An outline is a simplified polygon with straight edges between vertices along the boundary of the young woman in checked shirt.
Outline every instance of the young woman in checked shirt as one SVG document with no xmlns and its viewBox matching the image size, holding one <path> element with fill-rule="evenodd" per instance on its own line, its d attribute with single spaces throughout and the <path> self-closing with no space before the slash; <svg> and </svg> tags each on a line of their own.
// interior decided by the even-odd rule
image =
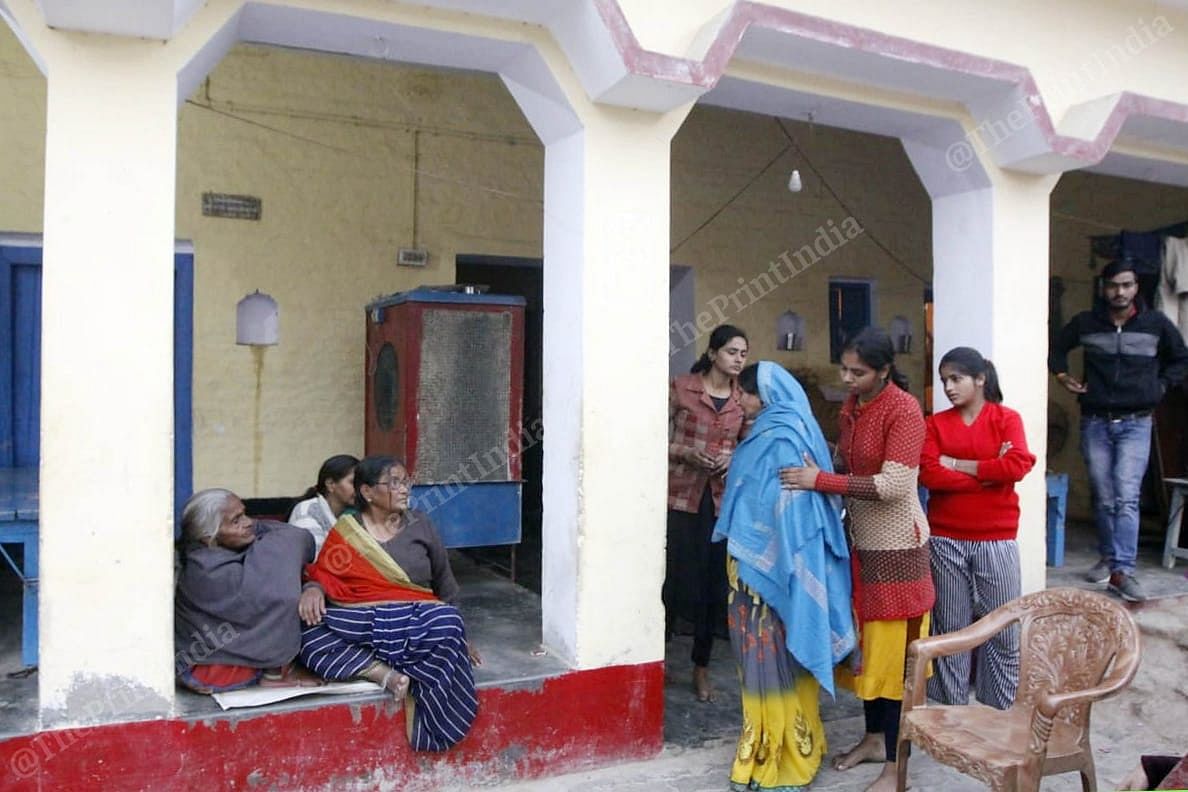
<svg viewBox="0 0 1188 792">
<path fill-rule="evenodd" d="M 929 615 L 935 596 L 929 564 L 929 527 L 918 498 L 917 473 L 926 427 L 920 406 L 907 389 L 906 379 L 894 367 L 894 348 L 888 335 L 880 329 L 866 328 L 847 343 L 841 356 L 841 379 L 851 392 L 840 413 L 840 435 L 833 473 L 823 472 L 807 455 L 803 467 L 783 468 L 779 473 L 784 487 L 844 495 L 848 513 L 853 568 L 853 598 L 859 633 L 859 649 L 837 670 L 838 683 L 853 690 L 864 703 L 866 734 L 857 746 L 833 760 L 836 769 L 846 770 L 862 762 L 883 762 L 881 773 L 867 789 L 879 792 L 895 789 L 896 747 L 903 688 L 906 645 L 912 640 L 928 635 Z"/>
<path fill-rule="evenodd" d="M 713 694 L 708 671 L 715 631 L 725 620 L 727 592 L 725 544 L 709 542 L 721 504 L 725 475 L 744 420 L 736 378 L 746 362 L 748 343 L 745 333 L 737 327 L 722 325 L 712 331 L 707 350 L 693 366 L 691 373 L 672 380 L 669 397 L 670 428 L 668 481 L 667 560 L 663 596 L 666 612 L 666 632 L 672 635 L 678 615 L 692 623 L 695 631 L 692 653 L 694 691 L 699 701 L 710 701 Z"/>
</svg>

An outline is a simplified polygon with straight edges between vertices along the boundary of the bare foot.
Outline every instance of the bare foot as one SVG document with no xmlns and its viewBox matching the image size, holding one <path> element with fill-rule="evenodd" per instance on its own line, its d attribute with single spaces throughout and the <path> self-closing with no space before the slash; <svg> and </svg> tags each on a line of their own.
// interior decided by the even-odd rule
<svg viewBox="0 0 1188 792">
<path fill-rule="evenodd" d="M 895 792 L 897 783 L 896 766 L 896 762 L 884 762 L 883 768 L 878 777 L 866 788 L 866 792 Z M 910 788 L 910 786 L 905 786 L 905 789 Z"/>
<path fill-rule="evenodd" d="M 860 742 L 849 751 L 835 758 L 833 762 L 834 770 L 845 771 L 863 762 L 885 762 L 886 753 L 883 734 L 879 733 L 867 733 Z M 892 769 L 892 779 L 894 783 L 894 773 Z"/>
<path fill-rule="evenodd" d="M 397 672 L 391 674 L 387 681 L 386 688 L 393 694 L 394 700 L 397 705 L 401 704 L 406 696 L 409 688 L 410 680 L 408 676 Z"/>
<path fill-rule="evenodd" d="M 1120 781 L 1118 783 L 1115 788 L 1119 790 L 1144 790 L 1150 788 L 1150 782 L 1145 771 L 1140 763 L 1130 774 Z"/>
<path fill-rule="evenodd" d="M 709 702 L 714 700 L 713 691 L 709 675 L 708 667 L 695 665 L 693 672 L 693 687 L 698 701 L 703 702 Z"/>
</svg>

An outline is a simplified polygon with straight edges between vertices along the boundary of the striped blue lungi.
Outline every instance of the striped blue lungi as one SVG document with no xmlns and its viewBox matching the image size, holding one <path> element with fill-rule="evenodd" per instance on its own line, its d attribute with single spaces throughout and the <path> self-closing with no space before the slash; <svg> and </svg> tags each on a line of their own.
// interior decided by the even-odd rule
<svg viewBox="0 0 1188 792">
<path fill-rule="evenodd" d="M 456 607 L 444 603 L 410 602 L 358 607 L 328 607 L 322 623 L 303 629 L 300 659 L 307 668 L 325 679 L 340 680 L 357 677 L 378 659 L 410 677 L 409 695 L 415 703 L 409 737 L 413 750 L 440 751 L 450 748 L 467 734 L 477 714 L 477 699 L 462 617 Z"/>
</svg>

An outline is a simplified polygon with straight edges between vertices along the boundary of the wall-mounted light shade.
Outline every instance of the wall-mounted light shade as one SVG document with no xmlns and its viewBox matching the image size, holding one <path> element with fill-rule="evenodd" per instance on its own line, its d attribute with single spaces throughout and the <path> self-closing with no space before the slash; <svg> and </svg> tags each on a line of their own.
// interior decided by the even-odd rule
<svg viewBox="0 0 1188 792">
<path fill-rule="evenodd" d="M 270 296 L 257 290 L 241 299 L 237 306 L 237 345 L 277 345 L 279 340 L 279 311 L 277 302 Z"/>
<path fill-rule="evenodd" d="M 777 324 L 777 335 L 776 346 L 777 350 L 794 351 L 803 350 L 806 337 L 805 321 L 797 312 L 787 311 L 779 317 Z"/>
<path fill-rule="evenodd" d="M 790 175 L 788 183 L 788 188 L 790 192 L 797 193 L 801 191 L 803 187 L 802 179 L 798 169 L 793 169 Z"/>
<path fill-rule="evenodd" d="M 912 341 L 912 326 L 910 320 L 902 315 L 897 315 L 891 321 L 889 327 L 889 333 L 896 352 L 899 353 L 910 353 Z"/>
</svg>

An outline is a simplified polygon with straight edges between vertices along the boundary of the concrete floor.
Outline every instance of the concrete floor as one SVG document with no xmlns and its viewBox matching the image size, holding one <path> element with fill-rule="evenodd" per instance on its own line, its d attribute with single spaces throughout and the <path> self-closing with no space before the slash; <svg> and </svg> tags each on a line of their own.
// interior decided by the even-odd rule
<svg viewBox="0 0 1188 792">
<path fill-rule="evenodd" d="M 1134 768 L 1142 754 L 1183 754 L 1188 744 L 1188 594 L 1165 597 L 1134 611 L 1144 637 L 1144 659 L 1136 679 L 1126 691 L 1093 706 L 1092 735 L 1099 789 L 1111 789 Z M 695 703 L 684 673 L 666 689 L 666 744 L 661 754 L 651 761 L 629 763 L 535 780 L 494 786 L 493 789 L 522 792 L 658 792 L 726 792 L 739 726 L 737 684 L 727 658 L 728 646 L 718 645 L 711 665 L 720 700 L 711 705 Z M 822 712 L 830 753 L 810 788 L 829 792 L 854 792 L 865 789 L 879 773 L 879 765 L 865 764 L 845 772 L 834 771 L 828 762 L 835 753 L 848 749 L 861 738 L 864 728 L 860 702 L 843 691 L 835 704 L 823 699 Z M 909 764 L 909 784 L 916 792 L 974 792 L 986 786 L 935 761 L 924 752 L 916 750 Z M 1080 777 L 1075 773 L 1043 779 L 1043 792 L 1080 792 Z M 687 663 L 687 643 L 668 654 L 670 662 Z"/>
<path fill-rule="evenodd" d="M 1109 789 L 1132 770 L 1142 753 L 1182 753 L 1188 749 L 1188 562 L 1166 571 L 1158 564 L 1163 545 L 1146 533 L 1140 549 L 1140 578 L 1152 602 L 1133 610 L 1144 634 L 1145 661 L 1129 691 L 1094 706 L 1093 739 L 1100 789 Z M 710 666 L 716 693 L 713 703 L 697 703 L 691 689 L 690 638 L 678 636 L 667 646 L 665 748 L 657 759 L 497 786 L 492 789 L 527 792 L 597 792 L 604 790 L 638 791 L 717 792 L 728 789 L 728 777 L 740 725 L 738 684 L 728 642 L 717 640 Z M 1092 530 L 1086 524 L 1071 524 L 1066 535 L 1065 566 L 1048 568 L 1048 588 L 1066 586 L 1105 591 L 1105 585 L 1085 582 L 1081 575 L 1097 561 Z M 850 747 L 860 739 L 864 730 L 861 701 L 841 690 L 835 702 L 823 695 L 821 709 L 831 756 Z M 972 792 L 986 787 L 916 751 L 909 765 L 911 788 L 920 792 Z M 879 772 L 878 765 L 863 765 L 846 772 L 834 771 L 826 761 L 811 788 L 841 792 L 865 789 Z M 1044 779 L 1044 792 L 1073 792 L 1082 788 L 1076 773 Z"/>
</svg>

